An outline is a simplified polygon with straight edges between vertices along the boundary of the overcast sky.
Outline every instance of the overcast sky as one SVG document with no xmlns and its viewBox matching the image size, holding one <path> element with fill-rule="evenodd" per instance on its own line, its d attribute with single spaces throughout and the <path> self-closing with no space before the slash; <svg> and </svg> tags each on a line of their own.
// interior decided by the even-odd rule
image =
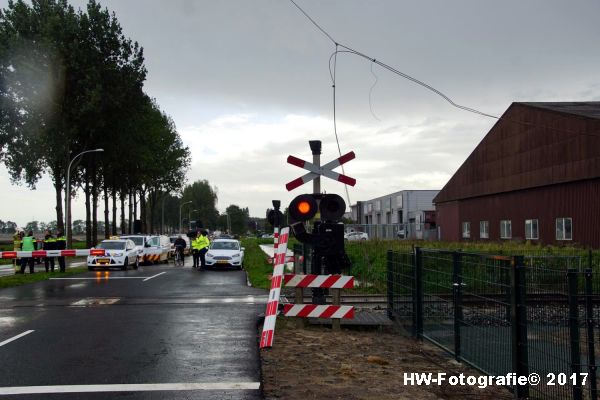
<svg viewBox="0 0 600 400">
<path fill-rule="evenodd" d="M 174 120 L 185 144 L 192 150 L 192 164 L 187 180 L 205 179 L 218 188 L 218 207 L 222 212 L 230 203 L 249 208 L 252 216 L 263 216 L 272 199 L 280 199 L 285 207 L 295 195 L 312 191 L 311 183 L 287 193 L 285 183 L 303 174 L 302 169 L 286 164 L 288 154 L 311 160 L 308 140 L 323 140 L 322 162 L 338 157 L 333 128 L 332 92 L 328 64 L 334 45 L 287 0 L 218 1 L 210 0 L 101 0 L 102 5 L 115 12 L 127 36 L 143 45 L 148 73 L 145 89 Z M 500 116 L 513 101 L 600 101 L 600 1 L 505 0 L 335 1 L 296 0 L 340 44 L 347 45 L 437 88 L 458 103 Z M 441 189 L 496 121 L 456 109 L 436 95 L 359 57 L 340 53 L 337 66 L 337 125 L 342 154 L 354 150 L 357 158 L 346 165 L 346 174 L 357 179 L 357 185 L 349 190 L 351 203 L 406 189 Z M 34 191 L 10 183 L 5 168 L 0 166 L 0 219 L 12 220 L 23 226 L 29 220 L 49 221 L 55 219 L 53 187 L 45 177 Z M 321 184 L 326 191 L 345 195 L 343 185 L 326 179 Z M 81 194 L 73 204 L 73 219 L 84 219 L 84 207 Z M 71 1 L 78 8 L 86 1 Z M 0 7 L 5 8 L 8 0 L 0 0 Z"/>
</svg>

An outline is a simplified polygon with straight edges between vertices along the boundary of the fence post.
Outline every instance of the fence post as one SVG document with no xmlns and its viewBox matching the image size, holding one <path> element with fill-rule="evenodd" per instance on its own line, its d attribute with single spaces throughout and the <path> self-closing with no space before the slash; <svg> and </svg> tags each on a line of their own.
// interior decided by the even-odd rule
<svg viewBox="0 0 600 400">
<path fill-rule="evenodd" d="M 527 318 L 525 301 L 526 295 L 526 288 L 525 269 L 523 256 L 514 256 L 512 261 L 511 276 L 511 331 L 512 353 L 512 363 L 513 371 L 518 377 L 523 376 L 528 376 L 529 372 L 528 367 L 527 338 Z M 518 399 L 528 398 L 529 394 L 529 385 L 516 385 L 516 395 Z"/>
<path fill-rule="evenodd" d="M 415 336 L 422 339 L 423 333 L 423 274 L 422 255 L 422 251 L 420 247 L 415 247 L 414 261 L 415 263 L 415 277 L 413 297 L 414 323 Z"/>
<path fill-rule="evenodd" d="M 454 351 L 455 359 L 459 360 L 461 356 L 461 334 L 460 327 L 463 320 L 462 305 L 462 281 L 461 260 L 461 256 L 460 252 L 452 252 L 453 266 L 453 290 L 454 312 Z"/>
<path fill-rule="evenodd" d="M 387 313 L 389 319 L 394 319 L 394 314 L 393 316 L 394 311 L 393 306 L 394 308 L 394 292 L 395 286 L 393 269 L 393 251 L 388 249 L 387 254 L 387 300 L 388 304 Z"/>
<path fill-rule="evenodd" d="M 593 293 L 592 281 L 593 273 L 591 267 L 591 250 L 590 250 L 588 267 L 585 271 L 585 289 L 586 311 L 586 323 L 588 347 L 588 367 L 590 387 L 591 400 L 597 400 L 596 364 L 595 359 L 594 328 L 593 305 L 592 297 Z"/>
<path fill-rule="evenodd" d="M 570 347 L 571 353 L 571 371 L 576 377 L 580 378 L 581 368 L 581 361 L 579 335 L 579 324 L 578 301 L 578 278 L 577 269 L 569 268 L 567 273 L 568 283 L 569 320 Z M 578 378 L 572 388 L 573 392 L 573 400 L 579 400 L 582 398 L 582 392 L 581 383 Z"/>
</svg>

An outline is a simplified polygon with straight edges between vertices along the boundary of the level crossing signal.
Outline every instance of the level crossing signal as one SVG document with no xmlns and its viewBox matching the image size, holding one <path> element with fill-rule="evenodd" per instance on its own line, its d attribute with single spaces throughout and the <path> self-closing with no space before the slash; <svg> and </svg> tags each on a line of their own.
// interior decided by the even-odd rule
<svg viewBox="0 0 600 400">
<path fill-rule="evenodd" d="M 308 244 L 313 248 L 317 260 L 316 265 L 320 270 L 321 258 L 325 258 L 326 272 L 331 274 L 340 273 L 342 268 L 349 264 L 344 247 L 344 225 L 340 222 L 346 208 L 346 204 L 342 197 L 336 194 L 302 194 L 293 199 L 288 209 L 291 221 L 291 227 L 295 236 L 300 242 Z M 311 234 L 306 231 L 305 223 L 316 216 L 319 211 L 321 220 L 314 222 Z M 317 270 L 313 273 L 319 274 L 322 272 Z"/>
</svg>

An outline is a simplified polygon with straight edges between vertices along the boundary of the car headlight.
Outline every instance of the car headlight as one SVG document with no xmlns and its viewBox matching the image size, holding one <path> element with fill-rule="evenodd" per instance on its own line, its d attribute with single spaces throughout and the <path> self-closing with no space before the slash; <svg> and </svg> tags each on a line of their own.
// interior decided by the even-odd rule
<svg viewBox="0 0 600 400">
<path fill-rule="evenodd" d="M 212 258 L 214 256 L 210 253 L 208 253 L 207 252 L 206 257 Z"/>
<path fill-rule="evenodd" d="M 240 257 L 240 253 L 235 253 L 237 254 L 233 254 L 232 257 Z"/>
<path fill-rule="evenodd" d="M 112 253 L 112 256 L 116 257 L 120 257 L 123 256 L 123 253 L 119 252 L 115 253 Z"/>
</svg>

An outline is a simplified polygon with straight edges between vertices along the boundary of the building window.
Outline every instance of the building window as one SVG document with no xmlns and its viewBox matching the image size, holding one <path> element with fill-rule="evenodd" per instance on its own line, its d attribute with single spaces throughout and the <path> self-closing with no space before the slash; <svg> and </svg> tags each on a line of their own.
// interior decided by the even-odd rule
<svg viewBox="0 0 600 400">
<path fill-rule="evenodd" d="M 480 238 L 483 239 L 489 239 L 489 221 L 480 221 Z"/>
<path fill-rule="evenodd" d="M 572 240 L 572 218 L 556 218 L 556 240 Z"/>
<path fill-rule="evenodd" d="M 372 203 L 368 203 L 367 206 L 367 212 L 370 213 L 373 211 L 373 205 Z"/>
<path fill-rule="evenodd" d="M 511 239 L 512 237 L 511 220 L 501 220 L 500 223 L 500 238 L 503 239 Z"/>
<path fill-rule="evenodd" d="M 462 222 L 462 238 L 470 238 L 470 222 Z"/>
<path fill-rule="evenodd" d="M 538 224 L 538 220 L 536 219 L 527 219 L 529 220 L 525 220 L 525 238 L 529 240 L 535 239 L 533 240 L 539 239 Z"/>
<path fill-rule="evenodd" d="M 403 206 L 403 201 L 402 194 L 401 194 L 396 197 L 396 206 L 401 209 Z"/>
</svg>

